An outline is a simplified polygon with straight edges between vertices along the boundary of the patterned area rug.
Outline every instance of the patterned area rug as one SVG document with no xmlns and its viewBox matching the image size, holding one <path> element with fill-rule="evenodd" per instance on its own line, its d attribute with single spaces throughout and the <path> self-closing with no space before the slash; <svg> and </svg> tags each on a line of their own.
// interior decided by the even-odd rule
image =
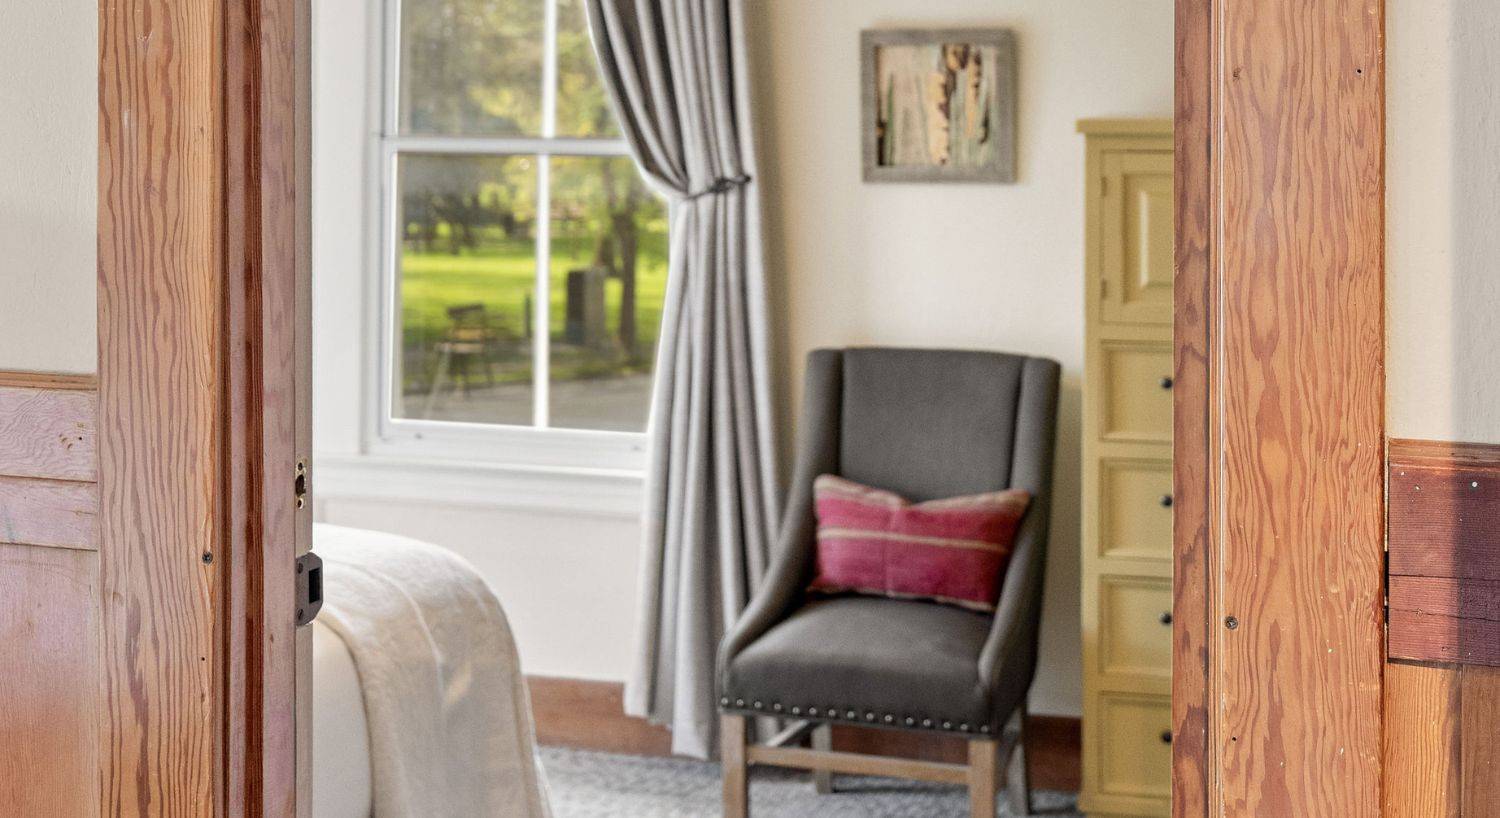
<svg viewBox="0 0 1500 818">
<path fill-rule="evenodd" d="M 646 758 L 550 748 L 541 749 L 556 818 L 707 818 L 721 814 L 720 770 L 716 764 L 680 759 Z M 818 797 L 807 773 L 761 768 L 751 773 L 751 801 L 753 818 L 935 818 L 968 816 L 966 791 L 959 787 L 875 778 L 835 776 L 835 794 Z M 1036 815 L 1077 816 L 1073 794 L 1038 790 L 1032 792 Z M 1011 816 L 1002 803 L 998 816 Z"/>
</svg>

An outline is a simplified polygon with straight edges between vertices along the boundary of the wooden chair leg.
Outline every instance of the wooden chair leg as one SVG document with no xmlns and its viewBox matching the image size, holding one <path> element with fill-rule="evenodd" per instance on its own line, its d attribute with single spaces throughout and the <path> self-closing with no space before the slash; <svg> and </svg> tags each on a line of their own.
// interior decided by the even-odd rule
<svg viewBox="0 0 1500 818">
<path fill-rule="evenodd" d="M 832 752 L 832 744 L 831 725 L 824 724 L 812 730 L 811 739 L 811 748 L 816 751 L 823 752 Z M 833 793 L 832 772 L 824 770 L 814 771 L 814 779 L 816 794 L 825 795 Z"/>
<path fill-rule="evenodd" d="M 994 818 L 997 801 L 998 779 L 998 742 L 993 739 L 972 739 L 968 745 L 968 781 L 971 810 L 971 818 Z"/>
<path fill-rule="evenodd" d="M 1030 816 L 1032 812 L 1032 802 L 1029 784 L 1029 776 L 1027 746 L 1027 727 L 1028 711 L 1024 702 L 1012 718 L 1008 732 L 1013 732 L 1009 761 L 1006 766 L 1006 795 L 1009 811 L 1015 816 Z"/>
<path fill-rule="evenodd" d="M 723 818 L 748 818 L 749 810 L 746 753 L 747 718 L 743 716 L 724 714 L 720 720 L 723 788 Z"/>
</svg>

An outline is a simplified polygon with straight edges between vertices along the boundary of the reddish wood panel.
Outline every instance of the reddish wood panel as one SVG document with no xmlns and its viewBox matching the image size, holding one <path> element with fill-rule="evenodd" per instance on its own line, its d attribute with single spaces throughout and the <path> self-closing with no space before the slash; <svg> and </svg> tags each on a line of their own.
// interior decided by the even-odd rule
<svg viewBox="0 0 1500 818">
<path fill-rule="evenodd" d="M 0 477 L 0 543 L 91 550 L 97 549 L 96 524 L 98 497 L 96 484 L 23 478 Z"/>
<path fill-rule="evenodd" d="M 1426 441 L 1394 440 L 1390 442 L 1388 531 L 1391 575 L 1430 577 L 1457 577 L 1500 581 L 1500 446 L 1477 444 L 1457 444 Z"/>
<path fill-rule="evenodd" d="M 1212 237 L 1214 224 L 1212 163 L 1214 132 L 1211 106 L 1215 60 L 1211 4 L 1208 0 L 1177 0 L 1175 12 L 1175 129 L 1174 194 L 1175 198 L 1174 297 L 1174 454 L 1173 471 L 1174 563 L 1172 717 L 1173 721 L 1172 770 L 1173 815 L 1177 818 L 1200 818 L 1209 812 L 1209 636 L 1212 618 L 1209 528 L 1211 403 L 1209 399 L 1209 373 Z"/>
<path fill-rule="evenodd" d="M 1389 654 L 1393 658 L 1438 662 L 1458 662 L 1500 666 L 1500 446 L 1432 441 L 1394 440 L 1389 442 L 1388 473 Z"/>
<path fill-rule="evenodd" d="M 223 85 L 221 5 L 203 0 L 125 0 L 100 4 L 99 367 L 100 548 L 102 696 L 98 712 L 103 770 L 99 793 L 105 815 L 214 815 L 222 752 L 219 605 L 223 576 L 209 558 L 220 544 L 223 459 L 222 309 L 226 274 L 219 246 L 225 225 L 221 201 Z"/>
<path fill-rule="evenodd" d="M 1388 653 L 1391 658 L 1435 662 L 1450 662 L 1500 666 L 1500 582 L 1444 577 L 1413 577 L 1392 575 L 1389 579 Z"/>
<path fill-rule="evenodd" d="M 100 814 L 98 799 L 97 658 L 98 558 L 93 552 L 0 545 L 0 669 L 0 797 L 3 814 L 18 816 L 92 816 Z"/>
<path fill-rule="evenodd" d="M 96 419 L 96 399 L 93 392 L 85 390 L 4 386 L 4 373 L 0 373 L 0 475 L 80 481 L 97 480 Z"/>
<path fill-rule="evenodd" d="M 1209 393 L 1215 397 L 1209 448 L 1212 567 L 1210 763 L 1217 792 L 1211 792 L 1208 814 L 1371 816 L 1381 811 L 1381 682 L 1383 665 L 1384 327 L 1383 213 L 1384 165 L 1383 3 L 1378 0 L 1260 0 L 1215 3 L 1212 129 L 1221 141 L 1213 146 L 1213 328 Z M 1178 450 L 1177 456 L 1203 457 L 1204 452 Z"/>
</svg>

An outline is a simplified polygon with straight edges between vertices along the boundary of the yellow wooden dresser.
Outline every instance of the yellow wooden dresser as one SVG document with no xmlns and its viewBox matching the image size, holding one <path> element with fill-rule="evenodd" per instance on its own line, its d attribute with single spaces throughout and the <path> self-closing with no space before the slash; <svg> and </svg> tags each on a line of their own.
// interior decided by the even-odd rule
<svg viewBox="0 0 1500 818">
<path fill-rule="evenodd" d="M 1170 812 L 1171 532 L 1173 229 L 1173 149 L 1171 120 L 1086 120 L 1078 123 L 1086 144 L 1086 308 L 1082 491 L 1082 610 L 1084 690 L 1082 810 L 1094 816 L 1165 816 Z"/>
</svg>

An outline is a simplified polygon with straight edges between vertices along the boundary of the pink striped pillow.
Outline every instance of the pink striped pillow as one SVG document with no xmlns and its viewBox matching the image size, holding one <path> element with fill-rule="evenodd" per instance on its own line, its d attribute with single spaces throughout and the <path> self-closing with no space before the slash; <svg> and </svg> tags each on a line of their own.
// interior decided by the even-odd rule
<svg viewBox="0 0 1500 818">
<path fill-rule="evenodd" d="M 994 611 L 1012 551 L 1015 533 L 1031 499 L 1028 492 L 1016 489 L 913 504 L 893 492 L 871 488 L 830 474 L 816 479 L 814 488 L 817 519 L 817 573 L 809 591 L 821 593 L 856 593 L 899 598 L 927 599 L 981 611 Z"/>
</svg>

